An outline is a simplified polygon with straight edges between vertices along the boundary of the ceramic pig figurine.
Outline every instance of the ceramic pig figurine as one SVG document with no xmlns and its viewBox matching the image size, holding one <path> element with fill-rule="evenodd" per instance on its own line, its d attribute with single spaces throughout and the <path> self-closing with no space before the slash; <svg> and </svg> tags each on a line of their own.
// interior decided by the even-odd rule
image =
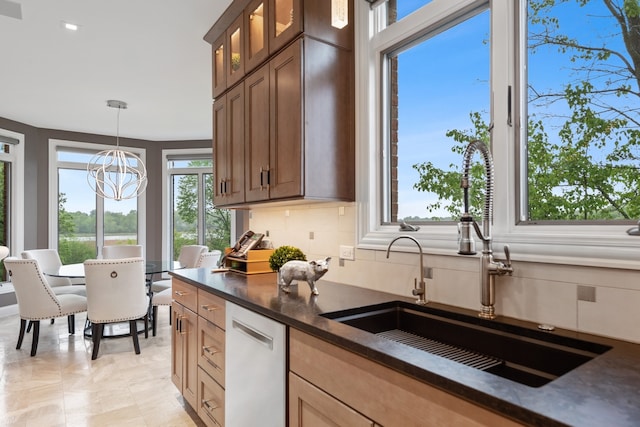
<svg viewBox="0 0 640 427">
<path fill-rule="evenodd" d="M 309 284 L 312 294 L 318 295 L 318 291 L 315 285 L 315 281 L 319 279 L 328 271 L 330 258 L 328 256 L 325 260 L 306 261 L 294 260 L 286 262 L 280 269 L 280 282 L 279 284 L 283 291 L 288 293 L 290 284 L 294 280 L 304 280 Z"/>
</svg>

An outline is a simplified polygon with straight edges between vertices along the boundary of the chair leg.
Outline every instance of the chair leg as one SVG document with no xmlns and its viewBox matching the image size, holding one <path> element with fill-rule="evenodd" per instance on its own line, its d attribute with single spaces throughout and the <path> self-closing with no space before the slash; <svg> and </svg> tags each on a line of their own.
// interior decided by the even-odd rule
<svg viewBox="0 0 640 427">
<path fill-rule="evenodd" d="M 16 350 L 20 349 L 22 344 L 25 332 L 25 330 L 27 326 L 27 320 L 23 319 L 20 319 L 20 328 L 18 341 L 16 346 Z M 30 327 L 30 322 L 29 325 Z"/>
<path fill-rule="evenodd" d="M 153 306 L 152 323 L 152 336 L 156 336 L 157 319 L 158 307 L 159 306 Z"/>
<path fill-rule="evenodd" d="M 32 343 L 31 350 L 31 357 L 35 356 L 37 351 L 38 342 L 39 336 L 40 320 L 35 320 L 37 321 L 32 321 L 33 325 Z"/>
<path fill-rule="evenodd" d="M 130 333 L 132 337 L 133 341 L 134 349 L 136 354 L 140 354 L 140 350 L 138 337 L 137 330 L 137 320 L 134 319 L 129 321 L 130 327 Z"/>
<path fill-rule="evenodd" d="M 54 325 L 53 324 L 55 323 L 55 319 L 53 317 L 50 322 L 50 324 Z"/>
<path fill-rule="evenodd" d="M 29 333 L 31 331 L 32 325 L 32 321 L 30 321 L 28 322 L 27 331 L 25 332 Z"/>
<path fill-rule="evenodd" d="M 72 314 L 68 316 L 68 330 L 70 335 L 76 334 L 75 333 L 75 316 L 76 315 Z"/>
<path fill-rule="evenodd" d="M 97 357 L 99 349 L 100 340 L 102 336 L 104 328 L 104 324 L 100 323 L 92 323 L 92 339 L 93 343 L 92 360 L 95 360 Z"/>
<path fill-rule="evenodd" d="M 145 339 L 147 339 L 149 335 L 148 333 L 149 331 L 149 314 L 146 314 L 144 317 L 144 323 L 145 335 Z"/>
</svg>

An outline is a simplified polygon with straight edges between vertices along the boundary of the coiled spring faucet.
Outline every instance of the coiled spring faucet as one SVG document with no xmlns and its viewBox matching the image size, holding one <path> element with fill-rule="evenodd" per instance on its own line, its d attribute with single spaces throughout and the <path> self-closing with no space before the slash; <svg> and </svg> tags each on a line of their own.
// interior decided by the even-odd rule
<svg viewBox="0 0 640 427">
<path fill-rule="evenodd" d="M 459 237 L 458 246 L 458 253 L 462 255 L 476 255 L 475 243 L 471 234 L 472 226 L 477 235 L 483 243 L 483 248 L 481 260 L 481 310 L 478 317 L 489 319 L 495 319 L 495 275 L 510 275 L 514 272 L 511 264 L 509 248 L 506 244 L 504 248 L 506 258 L 505 262 L 494 260 L 492 249 L 491 227 L 493 219 L 493 200 L 494 174 L 493 161 L 488 147 L 483 141 L 474 140 L 466 148 L 463 158 L 463 173 L 461 184 L 464 194 L 464 211 L 458 226 Z M 469 175 L 471 164 L 471 158 L 476 151 L 480 152 L 484 161 L 485 175 L 485 191 L 481 230 L 478 224 L 469 213 Z"/>
</svg>

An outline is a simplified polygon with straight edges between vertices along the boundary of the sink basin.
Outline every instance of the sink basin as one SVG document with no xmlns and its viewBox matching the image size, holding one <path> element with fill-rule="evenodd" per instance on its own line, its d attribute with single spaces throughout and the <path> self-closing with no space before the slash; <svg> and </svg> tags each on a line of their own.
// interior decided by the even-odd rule
<svg viewBox="0 0 640 427">
<path fill-rule="evenodd" d="M 323 314 L 323 316 L 394 341 L 470 366 L 531 387 L 540 387 L 611 349 L 609 346 L 559 335 L 554 333 L 486 320 L 466 315 L 400 301 L 392 302 Z"/>
</svg>

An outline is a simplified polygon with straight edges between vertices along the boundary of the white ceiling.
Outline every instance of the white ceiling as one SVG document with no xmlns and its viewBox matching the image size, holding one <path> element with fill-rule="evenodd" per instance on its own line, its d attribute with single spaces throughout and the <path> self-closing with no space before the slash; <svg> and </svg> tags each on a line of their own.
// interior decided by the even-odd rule
<svg viewBox="0 0 640 427">
<path fill-rule="evenodd" d="M 108 99 L 127 101 L 129 108 L 120 112 L 120 136 L 152 140 L 190 140 L 211 138 L 211 46 L 202 38 L 232 0 L 0 0 L 0 117 L 38 127 L 115 136 L 118 110 L 105 106 Z M 77 23 L 81 28 L 74 33 L 62 28 L 61 21 Z M 15 15 L 16 6 L 21 6 L 21 20 L 7 15 Z"/>
</svg>

